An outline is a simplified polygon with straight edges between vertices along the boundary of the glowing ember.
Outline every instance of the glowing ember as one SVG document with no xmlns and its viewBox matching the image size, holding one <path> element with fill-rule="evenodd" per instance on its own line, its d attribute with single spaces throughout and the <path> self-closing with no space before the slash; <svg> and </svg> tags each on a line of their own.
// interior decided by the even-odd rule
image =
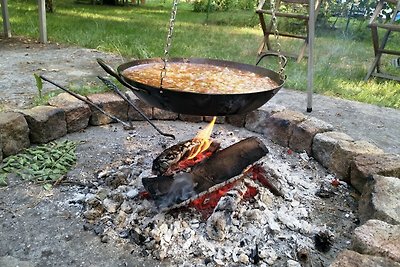
<svg viewBox="0 0 400 267">
<path fill-rule="evenodd" d="M 194 139 L 194 140 L 199 142 L 199 145 L 196 146 L 191 150 L 189 155 L 187 159 L 191 159 L 195 158 L 198 154 L 208 149 L 211 143 L 210 138 L 216 119 L 215 115 L 212 120 L 207 126 L 206 128 L 198 132 L 198 133 Z"/>
<path fill-rule="evenodd" d="M 223 196 L 236 184 L 237 180 L 233 181 L 235 182 L 229 183 L 216 190 L 215 191 L 209 192 L 198 198 L 192 201 L 189 205 L 190 206 L 200 211 L 210 212 L 210 214 L 215 207 L 222 196 Z"/>
</svg>

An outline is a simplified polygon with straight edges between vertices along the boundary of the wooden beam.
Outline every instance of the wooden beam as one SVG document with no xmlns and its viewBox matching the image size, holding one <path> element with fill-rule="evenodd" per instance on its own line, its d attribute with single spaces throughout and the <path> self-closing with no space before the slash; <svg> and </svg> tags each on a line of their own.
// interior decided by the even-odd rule
<svg viewBox="0 0 400 267">
<path fill-rule="evenodd" d="M 10 38 L 11 36 L 11 27 L 10 25 L 8 11 L 7 0 L 3 0 L 1 1 L 2 13 L 3 23 L 4 35 L 6 38 Z"/>
<path fill-rule="evenodd" d="M 39 41 L 42 43 L 47 43 L 47 30 L 46 19 L 45 0 L 38 0 L 38 4 L 39 22 L 39 29 L 40 37 Z"/>
</svg>

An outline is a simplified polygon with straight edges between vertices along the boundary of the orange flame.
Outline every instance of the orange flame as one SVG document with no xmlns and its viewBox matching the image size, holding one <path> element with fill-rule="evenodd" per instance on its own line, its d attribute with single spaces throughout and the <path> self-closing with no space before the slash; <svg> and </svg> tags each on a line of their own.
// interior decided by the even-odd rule
<svg viewBox="0 0 400 267">
<path fill-rule="evenodd" d="M 195 146 L 190 152 L 190 154 L 187 159 L 191 159 L 195 158 L 198 154 L 203 152 L 208 149 L 211 143 L 210 138 L 216 119 L 215 115 L 212 120 L 207 126 L 207 127 L 197 133 L 196 137 L 192 140 L 198 141 L 200 145 Z"/>
</svg>

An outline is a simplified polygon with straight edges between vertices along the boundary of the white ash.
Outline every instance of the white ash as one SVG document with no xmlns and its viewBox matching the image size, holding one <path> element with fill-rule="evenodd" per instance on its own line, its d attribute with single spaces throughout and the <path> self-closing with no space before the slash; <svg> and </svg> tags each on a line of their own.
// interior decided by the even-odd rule
<svg viewBox="0 0 400 267">
<path fill-rule="evenodd" d="M 72 204 L 76 205 L 84 202 L 83 216 L 92 224 L 102 224 L 105 229 L 102 235 L 125 242 L 136 242 L 139 251 L 161 260 L 167 260 L 178 266 L 243 266 L 254 264 L 261 266 L 301 266 L 297 254 L 300 248 L 309 251 L 309 259 L 315 266 L 328 265 L 334 258 L 338 252 L 348 246 L 350 238 L 348 234 L 355 226 L 356 215 L 352 210 L 355 202 L 350 196 L 351 192 L 345 183 L 335 188 L 330 183 L 334 177 L 304 153 L 296 153 L 275 145 L 260 136 L 271 152 L 259 161 L 270 175 L 279 183 L 279 189 L 285 197 L 274 196 L 268 189 L 257 183 L 245 180 L 258 188 L 258 194 L 250 201 L 241 201 L 240 194 L 230 199 L 228 195 L 222 199 L 209 218 L 203 218 L 201 213 L 193 209 L 160 213 L 156 208 L 153 201 L 140 198 L 140 193 L 144 190 L 140 178 L 151 176 L 151 161 L 157 156 L 150 153 L 138 153 L 122 162 L 117 162 L 98 173 L 98 188 L 89 190 L 85 196 L 77 195 Z M 314 235 L 322 229 L 328 229 L 336 238 L 332 248 L 327 254 L 317 251 L 314 244 Z M 244 138 L 239 132 L 231 133 L 222 129 L 213 136 L 224 148 Z M 322 186 L 333 192 L 332 198 L 322 199 L 315 195 Z M 257 260 L 254 255 L 256 245 L 258 249 Z M 122 174 L 124 179 L 113 180 Z M 160 150 L 156 142 L 154 151 Z M 246 131 L 247 135 L 257 135 Z M 238 186 L 242 186 L 246 182 L 241 182 Z M 145 148 L 151 152 L 151 147 Z"/>
</svg>

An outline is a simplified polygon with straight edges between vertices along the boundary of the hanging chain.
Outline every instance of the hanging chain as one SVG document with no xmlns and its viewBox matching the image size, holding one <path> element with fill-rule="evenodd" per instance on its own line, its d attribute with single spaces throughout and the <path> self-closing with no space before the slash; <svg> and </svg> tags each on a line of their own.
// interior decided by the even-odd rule
<svg viewBox="0 0 400 267">
<path fill-rule="evenodd" d="M 278 72 L 279 75 L 281 80 L 285 80 L 285 69 L 284 62 L 285 60 L 281 52 L 281 45 L 279 39 L 279 35 L 277 23 L 276 10 L 276 4 L 275 0 L 270 0 L 271 5 L 272 25 L 274 33 L 274 36 L 276 40 L 277 44 L 277 52 L 279 60 L 279 65 L 280 69 Z"/>
<path fill-rule="evenodd" d="M 174 27 L 177 10 L 177 8 L 179 0 L 173 0 L 173 4 L 169 23 L 169 27 L 166 40 L 164 51 L 164 55 L 162 59 L 163 61 L 163 67 L 161 71 L 160 80 L 160 88 L 164 87 L 163 86 L 163 81 L 166 76 L 167 68 L 167 63 L 169 59 L 169 54 L 171 47 L 172 42 L 172 38 Z"/>
</svg>

